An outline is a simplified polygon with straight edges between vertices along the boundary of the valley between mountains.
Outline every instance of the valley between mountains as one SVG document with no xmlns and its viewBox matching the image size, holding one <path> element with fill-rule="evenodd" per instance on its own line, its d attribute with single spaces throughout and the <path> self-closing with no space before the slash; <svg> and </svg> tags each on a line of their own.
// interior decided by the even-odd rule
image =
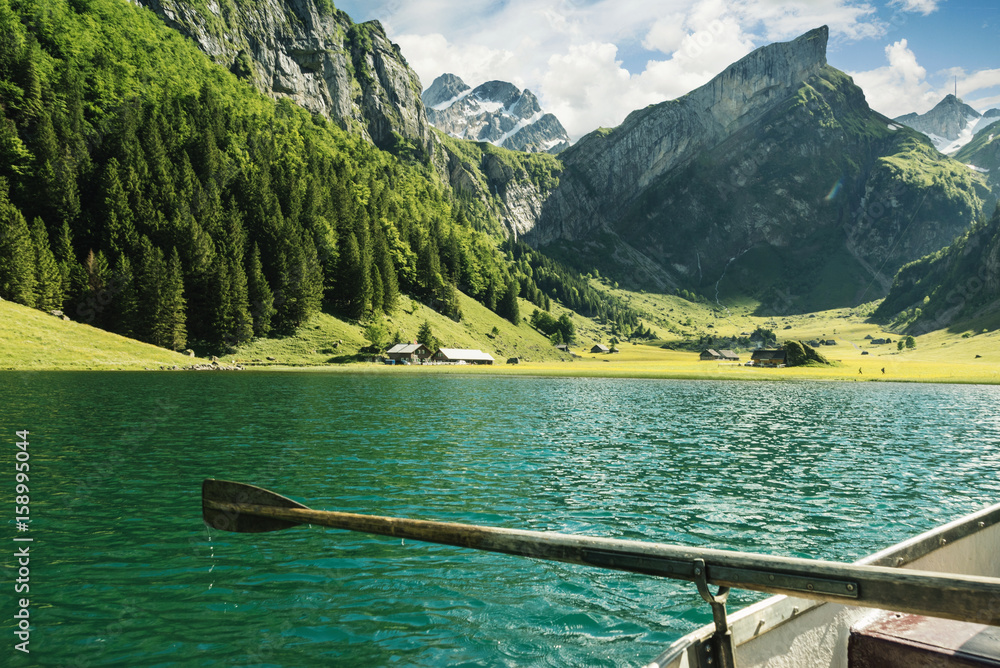
<svg viewBox="0 0 1000 668">
<path fill-rule="evenodd" d="M 889 118 L 870 108 L 861 87 L 827 62 L 829 29 L 819 26 L 796 39 L 759 48 L 682 97 L 637 109 L 615 128 L 597 128 L 575 142 L 531 92 L 502 81 L 469 82 L 445 72 L 426 88 L 378 22 L 357 23 L 328 1 L 290 0 L 206 3 L 200 0 L 55 2 L 43 21 L 28 2 L 0 1 L 0 223 L 0 298 L 161 348 L 250 362 L 321 366 L 376 359 L 391 343 L 415 340 L 426 325 L 443 345 L 483 349 L 496 357 L 568 366 L 584 357 L 571 353 L 600 343 L 672 354 L 718 348 L 750 349 L 753 332 L 771 332 L 777 341 L 843 337 L 853 352 L 831 356 L 852 368 L 867 346 L 865 336 L 916 337 L 916 351 L 879 349 L 870 353 L 925 356 L 928 344 L 982 358 L 1000 323 L 1000 215 L 997 210 L 1000 110 L 976 110 L 950 95 L 928 113 Z M 38 319 L 16 316 L 38 336 L 38 345 L 10 346 L 1 367 L 57 368 L 68 363 L 46 347 Z M 573 329 L 549 326 L 563 316 Z"/>
</svg>

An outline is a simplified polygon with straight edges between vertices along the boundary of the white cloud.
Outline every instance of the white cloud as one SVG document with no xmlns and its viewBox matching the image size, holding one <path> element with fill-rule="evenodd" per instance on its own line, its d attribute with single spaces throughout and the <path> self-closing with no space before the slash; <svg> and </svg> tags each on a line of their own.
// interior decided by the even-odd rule
<svg viewBox="0 0 1000 668">
<path fill-rule="evenodd" d="M 685 19 L 684 14 L 677 13 L 657 18 L 641 43 L 647 50 L 665 53 L 671 53 L 679 48 L 686 34 L 684 27 Z"/>
<path fill-rule="evenodd" d="M 829 25 L 833 37 L 853 41 L 881 36 L 885 31 L 885 26 L 877 17 L 875 8 L 870 3 L 845 0 L 797 0 L 776 2 L 772 0 L 751 0 L 738 4 L 741 23 L 749 25 L 759 24 L 764 30 L 762 42 L 770 42 L 790 39 L 821 25 Z"/>
<path fill-rule="evenodd" d="M 556 113 L 574 140 L 597 127 L 618 125 L 631 110 L 684 94 L 706 82 L 734 61 L 767 42 L 789 40 L 820 25 L 829 25 L 834 39 L 849 41 L 881 35 L 885 28 L 876 20 L 873 8 L 863 0 L 749 0 L 739 3 L 716 0 L 594 0 L 587 2 L 567 0 L 416 0 L 397 3 L 390 0 L 377 11 L 391 37 L 400 47 L 426 88 L 440 73 L 455 73 L 473 87 L 489 79 L 503 79 L 534 92 L 546 110 Z"/>
<path fill-rule="evenodd" d="M 915 54 L 909 47 L 906 39 L 902 39 L 886 47 L 885 52 L 889 65 L 865 72 L 850 73 L 856 82 L 864 91 L 870 107 L 890 117 L 895 117 L 912 112 L 924 113 L 942 99 L 926 80 L 927 72 L 917 61 Z"/>
<path fill-rule="evenodd" d="M 958 78 L 959 95 L 963 97 L 968 94 L 973 94 L 982 90 L 1000 86 L 1000 69 L 990 69 L 977 71 L 971 74 L 966 74 L 960 70 L 955 71 L 955 74 Z"/>
<path fill-rule="evenodd" d="M 593 43 L 570 46 L 567 53 L 553 55 L 548 62 L 548 69 L 541 82 L 545 95 L 545 109 L 556 115 L 574 138 L 601 126 L 618 125 L 629 111 L 657 101 L 654 96 L 648 95 L 634 85 L 633 77 L 617 59 L 617 48 L 613 43 Z"/>
<path fill-rule="evenodd" d="M 418 74 L 424 87 L 428 87 L 437 76 L 451 72 L 473 86 L 491 79 L 502 79 L 522 87 L 520 61 L 512 50 L 494 49 L 482 44 L 452 44 L 441 34 L 424 35 L 401 35 L 396 39 L 408 61 Z"/>
<path fill-rule="evenodd" d="M 921 66 L 906 40 L 902 39 L 884 48 L 889 65 L 869 71 L 850 73 L 855 81 L 864 91 L 869 104 L 874 109 L 890 117 L 896 117 L 910 112 L 925 113 L 939 102 L 949 93 L 953 93 L 956 81 L 960 99 L 971 99 L 969 105 L 983 112 L 997 103 L 996 88 L 1000 86 L 1000 69 L 982 70 L 969 74 L 959 67 L 931 75 Z"/>
<path fill-rule="evenodd" d="M 903 11 L 918 13 L 926 16 L 938 10 L 941 0 L 893 0 L 888 4 L 898 7 Z"/>
<path fill-rule="evenodd" d="M 970 102 L 970 106 L 979 110 L 984 111 L 995 108 L 1000 108 L 1000 93 L 986 97 L 979 98 Z"/>
</svg>

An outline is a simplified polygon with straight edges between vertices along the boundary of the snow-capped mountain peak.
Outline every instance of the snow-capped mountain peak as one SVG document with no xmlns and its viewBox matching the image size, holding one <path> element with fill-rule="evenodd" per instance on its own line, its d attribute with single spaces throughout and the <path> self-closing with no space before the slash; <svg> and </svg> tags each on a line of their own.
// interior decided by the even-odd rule
<svg viewBox="0 0 1000 668">
<path fill-rule="evenodd" d="M 1000 115 L 1000 111 L 991 110 L 984 115 L 964 103 L 954 95 L 949 94 L 931 110 L 924 114 L 911 113 L 894 119 L 897 121 L 926 134 L 938 150 L 946 154 L 953 154 L 969 143 L 978 131 L 997 120 L 993 113 Z"/>
<path fill-rule="evenodd" d="M 472 89 L 454 74 L 443 74 L 421 96 L 431 125 L 455 137 L 488 142 L 514 150 L 557 153 L 569 147 L 569 138 L 564 128 L 554 116 L 543 111 L 536 97 L 528 90 L 521 91 L 509 82 L 490 81 Z"/>
</svg>

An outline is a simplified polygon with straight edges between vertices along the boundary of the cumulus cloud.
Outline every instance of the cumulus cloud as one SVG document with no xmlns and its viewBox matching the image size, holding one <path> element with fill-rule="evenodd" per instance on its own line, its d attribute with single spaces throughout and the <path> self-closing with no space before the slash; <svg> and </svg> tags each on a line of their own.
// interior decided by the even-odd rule
<svg viewBox="0 0 1000 668">
<path fill-rule="evenodd" d="M 960 95 L 971 94 L 995 87 L 1000 86 L 1000 69 L 989 69 L 967 74 L 961 70 L 953 70 L 954 74 L 958 77 L 958 86 L 960 91 Z"/>
<path fill-rule="evenodd" d="M 588 44 L 570 46 L 566 54 L 554 54 L 548 61 L 548 69 L 541 81 L 546 109 L 556 115 L 574 138 L 599 127 L 619 124 L 629 111 L 657 101 L 655 97 L 642 91 L 633 84 L 633 76 L 623 67 L 617 56 L 618 49 L 614 44 L 593 42 Z"/>
<path fill-rule="evenodd" d="M 941 98 L 926 79 L 927 75 L 926 69 L 919 65 L 915 54 L 909 47 L 906 39 L 902 39 L 886 47 L 885 52 L 889 65 L 865 72 L 855 72 L 851 74 L 855 81 L 865 92 L 870 107 L 888 116 L 894 117 L 913 112 L 924 113 L 936 104 Z"/>
<path fill-rule="evenodd" d="M 396 40 L 426 89 L 439 74 L 451 73 L 474 85 L 493 79 L 506 80 L 518 86 L 523 86 L 521 62 L 512 49 L 492 48 L 482 44 L 452 43 L 439 33 L 424 35 L 400 35 Z"/>
</svg>

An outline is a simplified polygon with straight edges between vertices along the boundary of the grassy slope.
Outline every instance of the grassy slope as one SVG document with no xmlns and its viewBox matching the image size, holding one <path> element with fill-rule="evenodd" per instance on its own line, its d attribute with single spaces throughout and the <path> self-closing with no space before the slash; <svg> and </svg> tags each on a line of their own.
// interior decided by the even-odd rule
<svg viewBox="0 0 1000 668">
<path fill-rule="evenodd" d="M 38 370 L 55 369 L 136 369 L 181 366 L 204 361 L 127 338 L 84 324 L 63 320 L 43 312 L 7 301 L 0 301 L 0 369 Z"/>
<path fill-rule="evenodd" d="M 497 317 L 472 300 L 462 296 L 463 322 L 457 323 L 407 299 L 386 325 L 412 339 L 421 323 L 428 320 L 436 336 L 447 346 L 478 348 L 493 354 L 499 365 L 492 367 L 388 367 L 372 363 L 330 364 L 352 358 L 366 344 L 361 327 L 320 313 L 293 338 L 258 340 L 222 361 L 262 359 L 273 368 L 306 367 L 317 370 L 380 371 L 395 373 L 487 373 L 568 376 L 771 380 L 892 381 L 966 383 L 1000 383 L 1000 322 L 970 322 L 964 331 L 941 330 L 917 337 L 917 348 L 900 352 L 894 344 L 873 346 L 864 336 L 899 338 L 866 321 L 872 305 L 855 309 L 840 309 L 813 314 L 762 318 L 753 315 L 756 303 L 729 303 L 726 310 L 712 304 L 695 304 L 673 296 L 616 291 L 648 316 L 644 321 L 662 337 L 652 345 L 621 343 L 619 355 L 587 353 L 595 342 L 609 342 L 609 334 L 597 323 L 573 315 L 579 337 L 572 356 L 556 352 L 544 337 L 524 323 L 517 327 Z M 190 364 L 192 358 L 8 302 L 0 302 L 0 369 L 138 369 Z M 820 351 L 834 362 L 834 366 L 768 370 L 698 361 L 697 353 L 659 348 L 662 343 L 677 343 L 706 334 L 730 336 L 754 330 L 758 325 L 773 329 L 781 340 L 835 339 L 838 345 L 820 347 Z M 516 367 L 506 366 L 505 359 L 517 355 L 524 361 Z M 500 333 L 494 340 L 486 336 L 495 325 Z M 522 301 L 522 315 L 530 315 L 530 305 Z M 559 316 L 564 310 L 554 305 L 553 314 Z M 749 359 L 748 351 L 740 350 L 743 360 Z"/>
<path fill-rule="evenodd" d="M 516 356 L 528 361 L 569 359 L 567 355 L 556 351 L 545 337 L 524 322 L 517 327 L 488 310 L 484 306 L 460 293 L 460 300 L 463 317 L 462 322 L 455 322 L 425 306 L 404 297 L 395 313 L 383 320 L 395 343 L 397 332 L 402 343 L 414 340 L 423 321 L 429 322 L 433 333 L 441 342 L 443 347 L 470 348 L 480 349 L 490 354 L 501 363 Z M 232 358 L 244 362 L 268 364 L 267 357 L 277 358 L 272 364 L 295 366 L 316 365 L 352 361 L 362 348 L 368 345 L 361 325 L 345 322 L 326 314 L 319 314 L 311 319 L 293 338 L 258 340 L 240 349 Z M 520 306 L 521 315 L 527 317 L 535 307 L 522 299 Z M 577 316 L 573 320 L 582 328 L 586 320 Z M 583 343 L 593 346 L 592 337 L 583 336 Z M 565 310 L 555 306 L 552 313 L 557 317 Z M 490 336 L 495 326 L 500 333 L 494 338 Z M 337 341 L 343 342 L 334 348 Z"/>
<path fill-rule="evenodd" d="M 259 341 L 236 356 L 275 356 L 279 365 L 316 365 L 316 369 L 379 370 L 394 373 L 490 373 L 565 376 L 679 378 L 702 379 L 876 381 L 1000 383 L 1000 334 L 995 323 L 971 323 L 967 339 L 962 332 L 937 331 L 917 338 L 917 348 L 900 352 L 894 344 L 873 346 L 865 336 L 899 338 L 867 320 L 874 305 L 802 315 L 760 317 L 752 315 L 759 306 L 753 301 L 727 303 L 725 308 L 710 304 L 689 302 L 674 296 L 613 290 L 646 316 L 643 322 L 661 338 L 651 345 L 621 343 L 619 355 L 593 354 L 587 352 L 595 342 L 609 343 L 610 333 L 598 323 L 573 315 L 578 335 L 574 357 L 557 353 L 542 336 L 523 323 L 517 328 L 463 297 L 464 322 L 456 324 L 419 304 L 414 312 L 407 301 L 387 325 L 411 338 L 425 318 L 446 345 L 480 348 L 494 355 L 501 364 L 488 370 L 468 367 L 386 367 L 371 364 L 327 365 L 332 357 L 354 353 L 365 343 L 359 326 L 345 324 L 323 314 L 293 339 Z M 821 347 L 820 351 L 834 362 L 834 366 L 771 370 L 758 369 L 699 361 L 697 353 L 659 348 L 663 344 L 679 344 L 702 335 L 731 336 L 753 331 L 758 325 L 774 330 L 781 340 L 835 339 L 838 345 Z M 523 363 L 515 368 L 502 364 L 506 356 L 521 355 Z M 321 352 L 339 338 L 345 342 L 335 354 Z M 495 325 L 502 331 L 494 341 L 484 335 Z M 522 315 L 530 315 L 531 306 L 522 301 Z M 555 304 L 552 312 L 555 317 L 566 311 Z M 749 351 L 741 350 L 743 360 L 749 359 Z"/>
</svg>

